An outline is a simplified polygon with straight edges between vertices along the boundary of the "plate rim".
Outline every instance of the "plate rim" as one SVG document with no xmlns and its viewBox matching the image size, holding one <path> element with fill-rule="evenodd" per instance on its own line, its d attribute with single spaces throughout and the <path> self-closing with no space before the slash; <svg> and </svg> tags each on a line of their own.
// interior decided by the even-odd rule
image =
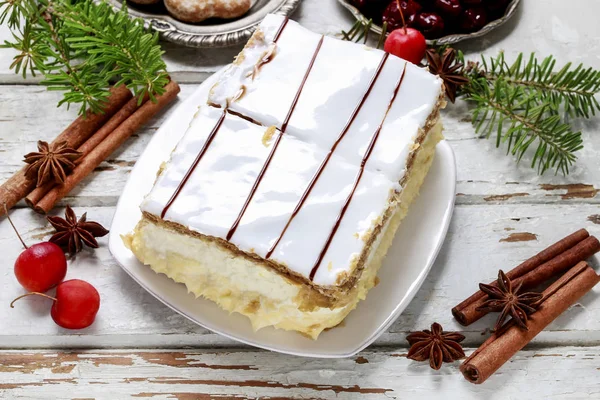
<svg viewBox="0 0 600 400">
<path fill-rule="evenodd" d="M 451 167 L 450 176 L 452 177 L 448 191 L 453 193 L 444 211 L 439 238 L 426 266 L 421 270 L 402 299 L 397 304 L 390 314 L 386 318 L 373 332 L 369 337 L 357 344 L 352 346 L 352 350 L 345 352 L 322 353 L 309 350 L 302 352 L 274 347 L 237 336 L 215 327 L 209 322 L 200 322 L 184 312 L 165 298 L 158 292 L 150 289 L 143 280 L 138 278 L 122 261 L 118 253 L 124 247 L 119 230 L 115 228 L 116 218 L 125 201 L 123 194 L 119 197 L 111 222 L 111 228 L 108 242 L 109 252 L 119 265 L 130 277 L 155 298 L 174 311 L 196 324 L 215 333 L 235 341 L 251 346 L 279 353 L 303 357 L 332 359 L 337 358 L 345 358 L 353 356 L 370 345 L 389 328 L 408 306 L 414 298 L 428 275 L 444 243 L 450 225 L 455 204 L 456 182 L 457 175 L 456 160 L 452 147 L 446 140 L 442 140 L 436 147 L 436 157 L 440 157 L 440 153 L 449 158 L 447 167 Z M 196 88 L 189 98 L 194 97 L 196 93 L 202 89 L 202 85 L 216 79 L 226 66 L 206 80 Z M 152 146 L 153 141 L 159 141 L 159 132 L 156 132 L 149 142 L 139 158 L 142 159 Z M 177 118 L 177 112 L 172 112 L 160 127 L 167 126 L 171 120 Z M 137 174 L 132 172 L 123 189 L 123 193 L 127 192 L 127 187 L 132 184 L 133 177 Z M 161 279 L 173 280 L 163 273 Z M 185 99 L 177 107 L 181 107 L 187 99 Z M 133 170 L 139 167 L 137 162 Z"/>
</svg>

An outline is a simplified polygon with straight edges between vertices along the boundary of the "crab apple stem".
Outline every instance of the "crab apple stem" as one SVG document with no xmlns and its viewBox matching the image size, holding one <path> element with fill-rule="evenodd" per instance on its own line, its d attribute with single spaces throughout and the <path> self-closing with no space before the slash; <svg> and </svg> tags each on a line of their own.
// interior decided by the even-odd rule
<svg viewBox="0 0 600 400">
<path fill-rule="evenodd" d="M 57 301 L 57 299 L 51 296 L 47 295 L 43 293 L 37 292 L 29 292 L 18 297 L 13 300 L 10 305 L 11 308 L 14 308 L 14 303 L 19 300 L 25 297 L 31 296 L 32 295 L 36 295 L 44 297 L 50 299 L 54 301 Z"/>
<path fill-rule="evenodd" d="M 9 215 L 7 205 L 6 207 L 6 203 L 4 203 L 3 206 L 4 206 L 5 214 L 10 224 L 21 242 L 25 249 L 28 249 L 28 247 L 23 240 L 12 221 Z"/>
<path fill-rule="evenodd" d="M 400 0 L 396 0 L 397 7 L 399 11 L 401 18 L 402 22 L 402 26 L 405 34 L 407 33 L 406 26 L 405 18 L 404 17 L 403 12 L 400 5 Z"/>
</svg>

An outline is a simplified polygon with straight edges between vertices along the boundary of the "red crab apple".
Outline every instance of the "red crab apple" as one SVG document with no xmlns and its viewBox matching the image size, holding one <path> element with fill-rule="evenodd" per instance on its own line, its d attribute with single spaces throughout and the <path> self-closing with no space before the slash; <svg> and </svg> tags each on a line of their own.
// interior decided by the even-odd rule
<svg viewBox="0 0 600 400">
<path fill-rule="evenodd" d="M 50 242 L 42 242 L 31 246 L 27 246 L 21 237 L 12 221 L 8 215 L 8 210 L 6 210 L 6 215 L 15 232 L 25 249 L 17 258 L 14 265 L 14 273 L 18 281 L 26 290 L 34 292 L 45 292 L 59 284 L 65 277 L 67 270 L 67 261 L 63 251 L 58 245 Z"/>
<path fill-rule="evenodd" d="M 14 303 L 21 298 L 33 295 L 41 296 L 52 300 L 51 316 L 55 323 L 60 326 L 67 329 L 82 329 L 91 325 L 94 321 L 100 306 L 100 297 L 98 291 L 89 283 L 78 279 L 74 279 L 60 283 L 57 288 L 55 297 L 49 296 L 45 294 L 37 292 L 31 292 L 14 299 L 10 306 L 14 309 Z"/>
<path fill-rule="evenodd" d="M 415 64 L 418 64 L 424 57 L 426 49 L 426 41 L 424 36 L 418 30 L 411 28 L 400 28 L 391 32 L 387 38 L 384 45 L 384 50 L 389 53 L 397 56 Z"/>
</svg>

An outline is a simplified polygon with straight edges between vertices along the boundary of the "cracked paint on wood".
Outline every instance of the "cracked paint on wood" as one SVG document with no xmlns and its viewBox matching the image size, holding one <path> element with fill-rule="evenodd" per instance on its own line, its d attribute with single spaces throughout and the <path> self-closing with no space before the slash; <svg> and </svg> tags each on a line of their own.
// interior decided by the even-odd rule
<svg viewBox="0 0 600 400">
<path fill-rule="evenodd" d="M 515 232 L 517 233 L 512 233 L 508 236 L 504 238 L 500 239 L 500 242 L 520 242 L 533 241 L 537 240 L 537 235 L 527 232 Z M 505 230 L 507 229 L 506 227 Z"/>
<path fill-rule="evenodd" d="M 508 194 L 492 195 L 484 198 L 485 201 L 493 202 L 494 201 L 505 201 L 513 198 L 520 197 L 529 196 L 529 193 L 511 193 L 513 194 Z"/>
<path fill-rule="evenodd" d="M 596 214 L 588 216 L 587 220 L 595 224 L 600 224 L 600 214 Z"/>
<path fill-rule="evenodd" d="M 460 362 L 444 364 L 440 371 L 432 371 L 427 362 L 419 363 L 406 358 L 405 348 L 389 347 L 363 351 L 360 357 L 368 359 L 369 363 L 357 363 L 355 359 L 319 360 L 294 357 L 259 350 L 227 351 L 177 350 L 173 352 L 152 350 L 131 352 L 119 350 L 105 351 L 83 351 L 71 353 L 40 351 L 20 351 L 21 359 L 8 357 L 15 351 L 0 351 L 0 358 L 12 370 L 1 374 L 0 397 L 4 394 L 34 398 L 54 398 L 67 393 L 77 393 L 80 397 L 115 399 L 119 398 L 192 399 L 238 398 L 247 399 L 263 398 L 358 399 L 375 399 L 388 398 L 409 399 L 427 396 L 435 383 L 451 398 L 454 393 L 461 399 L 477 399 L 475 391 L 479 389 L 464 380 L 458 370 Z M 520 398 L 527 392 L 527 398 L 532 398 L 533 389 L 540 398 L 578 399 L 577 393 L 596 393 L 599 356 L 598 348 L 580 347 L 551 347 L 546 349 L 526 349 L 520 352 L 482 387 L 499 398 Z M 18 370 L 22 364 L 30 365 L 30 360 L 38 360 L 40 355 L 50 363 L 26 372 Z M 206 365 L 253 366 L 227 374 L 222 369 L 206 368 Z M 52 372 L 47 366 L 68 362 L 74 362 L 74 369 Z M 165 365 L 149 362 L 153 358 L 187 360 L 176 365 Z M 112 360 L 116 358 L 128 360 L 121 365 L 94 363 L 98 359 Z M 560 381 L 568 381 L 579 390 L 575 393 L 556 383 Z M 532 375 L 539 387 L 531 387 Z M 467 348 L 465 353 L 469 354 L 475 349 Z"/>
<path fill-rule="evenodd" d="M 567 191 L 560 195 L 563 200 L 580 199 L 587 199 L 594 198 L 598 194 L 599 190 L 592 185 L 588 184 L 543 184 L 539 186 L 544 190 L 549 191 Z"/>
</svg>

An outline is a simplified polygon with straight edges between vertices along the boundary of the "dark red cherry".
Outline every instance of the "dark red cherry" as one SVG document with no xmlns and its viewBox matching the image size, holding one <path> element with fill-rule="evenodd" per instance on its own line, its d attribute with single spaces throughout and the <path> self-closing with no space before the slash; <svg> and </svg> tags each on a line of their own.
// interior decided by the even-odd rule
<svg viewBox="0 0 600 400">
<path fill-rule="evenodd" d="M 436 0 L 413 0 L 418 3 L 423 7 L 423 8 L 428 10 L 433 8 L 435 1 Z"/>
<path fill-rule="evenodd" d="M 388 1 L 386 0 L 352 0 L 352 2 L 355 6 L 361 10 L 372 7 L 378 7 L 384 5 Z"/>
<path fill-rule="evenodd" d="M 483 2 L 483 0 L 461 0 L 461 1 L 463 5 L 471 7 L 472 6 L 478 6 L 482 4 Z M 487 2 L 490 2 L 495 1 L 493 0 L 489 1 Z"/>
<path fill-rule="evenodd" d="M 463 31 L 468 32 L 474 32 L 479 30 L 486 25 L 487 21 L 487 14 L 484 8 L 480 7 L 474 7 L 466 10 L 461 16 L 460 23 L 460 27 Z"/>
<path fill-rule="evenodd" d="M 435 0 L 435 6 L 436 10 L 445 15 L 452 17 L 456 17 L 460 15 L 463 10 L 459 0 Z"/>
<path fill-rule="evenodd" d="M 443 35 L 444 29 L 444 22 L 443 18 L 439 15 L 435 13 L 425 13 L 425 12 L 417 15 L 415 19 L 415 24 L 417 28 L 422 32 L 427 39 L 433 39 L 438 38 Z"/>
<path fill-rule="evenodd" d="M 375 22 L 379 23 L 381 20 L 381 15 L 386 6 L 386 5 L 389 0 L 352 0 L 352 4 L 354 4 L 363 14 L 369 18 L 372 18 Z"/>
<path fill-rule="evenodd" d="M 494 13 L 500 12 L 504 12 L 508 4 L 508 0 L 492 0 L 494 1 L 489 1 L 485 2 L 484 6 L 490 11 Z"/>
<path fill-rule="evenodd" d="M 398 2 L 394 0 L 389 3 L 384 12 L 382 18 L 382 22 L 387 22 L 387 30 L 390 32 L 396 29 L 403 27 L 402 16 L 398 8 L 398 3 L 399 3 L 407 26 L 409 27 L 413 26 L 416 14 L 420 12 L 422 8 L 422 6 L 413 0 L 403 0 Z"/>
</svg>

